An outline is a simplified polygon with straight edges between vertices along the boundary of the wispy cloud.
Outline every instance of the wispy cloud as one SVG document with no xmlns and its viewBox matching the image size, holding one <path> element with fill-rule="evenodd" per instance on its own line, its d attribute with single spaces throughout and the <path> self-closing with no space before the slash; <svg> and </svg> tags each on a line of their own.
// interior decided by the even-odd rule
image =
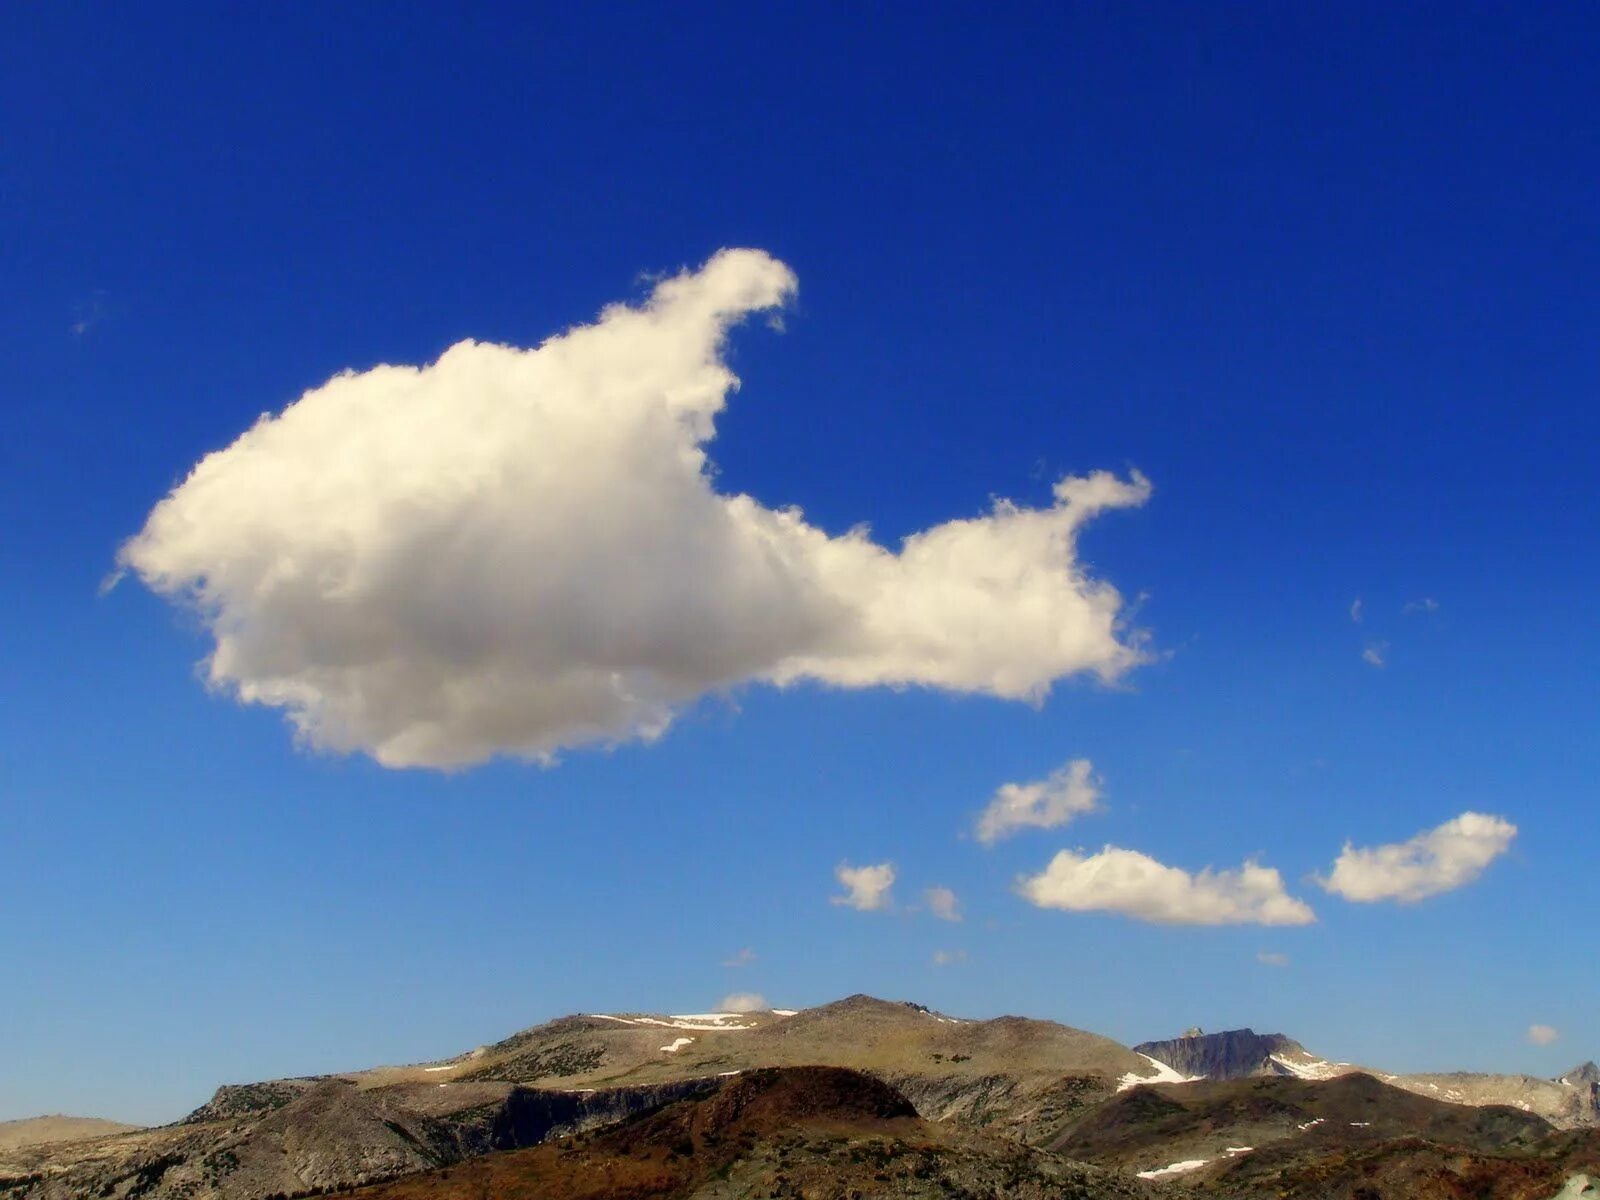
<svg viewBox="0 0 1600 1200">
<path fill-rule="evenodd" d="M 929 911 L 939 919 L 952 922 L 959 922 L 963 920 L 959 899 L 950 887 L 936 886 L 926 889 L 923 895 Z"/>
<path fill-rule="evenodd" d="M 739 950 L 729 958 L 724 960 L 721 965 L 726 968 L 742 968 L 757 960 L 757 954 L 751 949 L 746 947 Z"/>
<path fill-rule="evenodd" d="M 722 355 L 730 329 L 750 315 L 779 309 L 798 287 L 790 268 L 760 250 L 721 250 L 701 268 L 661 280 L 641 306 L 609 305 L 594 322 L 526 349 L 464 340 L 427 366 L 385 366 L 337 375 L 198 463 L 118 556 L 151 589 L 193 608 L 214 641 L 207 682 L 244 702 L 280 707 L 311 747 L 368 754 L 386 766 L 464 767 L 501 754 L 543 761 L 565 747 L 659 738 L 686 704 L 742 684 L 814 681 L 841 688 L 918 686 L 1038 703 L 1059 679 L 1083 673 L 1114 681 L 1149 657 L 1116 589 L 1092 577 L 1074 549 L 1081 528 L 1099 513 L 1144 504 L 1152 490 L 1143 475 L 1062 477 L 1041 509 L 998 500 L 988 512 L 935 525 L 886 548 L 861 527 L 837 537 L 807 523 L 799 508 L 768 508 L 749 495 L 719 492 L 708 447 L 737 380 Z"/>
<path fill-rule="evenodd" d="M 832 897 L 830 903 L 863 911 L 874 911 L 888 908 L 891 903 L 890 889 L 896 878 L 896 873 L 892 863 L 884 863 L 857 867 L 842 862 L 834 871 L 835 879 L 845 890 L 845 894 Z"/>
<path fill-rule="evenodd" d="M 941 967 L 965 962 L 968 956 L 964 949 L 950 950 L 940 949 L 935 951 L 932 957 L 932 964 L 937 967 Z"/>
<path fill-rule="evenodd" d="M 1409 904 L 1465 885 L 1477 879 L 1490 863 L 1507 851 L 1518 830 L 1515 825 L 1497 816 L 1466 812 L 1432 829 L 1420 833 L 1404 842 L 1357 849 L 1347 842 L 1327 877 L 1317 882 L 1328 891 L 1354 902 L 1396 901 Z"/>
<path fill-rule="evenodd" d="M 1286 967 L 1290 961 L 1288 956 L 1282 953 L 1261 951 L 1257 953 L 1256 958 L 1259 963 L 1276 967 Z"/>
<path fill-rule="evenodd" d="M 88 298 L 76 306 L 73 319 L 68 328 L 74 338 L 82 338 L 103 319 L 108 292 L 103 289 L 95 289 Z"/>
<path fill-rule="evenodd" d="M 1361 623 L 1363 619 L 1363 601 L 1359 596 L 1351 604 L 1349 610 L 1350 619 L 1357 624 Z"/>
<path fill-rule="evenodd" d="M 1526 1032 L 1526 1038 L 1530 1043 L 1540 1046 L 1547 1046 L 1555 1042 L 1560 1036 L 1559 1031 L 1550 1025 L 1534 1023 L 1530 1025 Z"/>
<path fill-rule="evenodd" d="M 1058 853 L 1039 875 L 1018 879 L 1017 893 L 1038 907 L 1080 912 L 1112 912 L 1155 923 L 1187 925 L 1305 925 L 1316 920 L 1310 907 L 1286 893 L 1279 871 L 1248 861 L 1235 870 L 1189 872 L 1163 864 L 1139 852 L 1109 846 L 1091 857 L 1065 850 Z"/>
<path fill-rule="evenodd" d="M 1095 811 L 1100 805 L 1102 781 L 1095 777 L 1089 759 L 1075 759 L 1056 769 L 1045 779 L 1023 783 L 1005 783 L 998 788 L 976 821 L 975 834 L 980 843 L 988 846 L 1025 828 L 1047 829 L 1062 826 L 1078 816 Z"/>
<path fill-rule="evenodd" d="M 1375 668 L 1382 668 L 1386 666 L 1389 643 L 1385 641 L 1376 641 L 1368 644 L 1361 653 L 1362 661 Z"/>
<path fill-rule="evenodd" d="M 1440 607 L 1439 602 L 1431 597 L 1423 597 L 1405 604 L 1402 609 L 1402 615 L 1432 614 L 1438 612 Z"/>
</svg>

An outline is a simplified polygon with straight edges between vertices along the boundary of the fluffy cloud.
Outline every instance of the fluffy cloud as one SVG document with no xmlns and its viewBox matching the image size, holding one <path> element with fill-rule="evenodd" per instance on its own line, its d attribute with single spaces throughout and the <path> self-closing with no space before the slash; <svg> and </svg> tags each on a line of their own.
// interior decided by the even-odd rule
<svg viewBox="0 0 1600 1200">
<path fill-rule="evenodd" d="M 1360 902 L 1387 900 L 1413 902 L 1469 884 L 1496 858 L 1505 852 L 1518 831 L 1512 823 L 1500 818 L 1468 811 L 1432 830 L 1420 833 L 1405 842 L 1358 849 L 1347 842 L 1328 876 L 1317 880 L 1325 889 L 1348 900 Z"/>
<path fill-rule="evenodd" d="M 762 995 L 750 992 L 737 992 L 724 997 L 718 1006 L 717 1011 L 727 1013 L 738 1013 L 761 1012 L 769 1010 L 770 1006 Z"/>
<path fill-rule="evenodd" d="M 963 918 L 958 897 L 950 888 L 939 886 L 925 889 L 924 898 L 930 912 L 939 919 L 959 923 Z"/>
<path fill-rule="evenodd" d="M 1547 1046 L 1559 1039 L 1559 1031 L 1551 1026 L 1537 1023 L 1529 1026 L 1526 1035 L 1527 1040 L 1534 1045 Z"/>
<path fill-rule="evenodd" d="M 1063 825 L 1077 816 L 1094 811 L 1100 804 L 1100 781 L 1092 776 L 1092 766 L 1088 759 L 1076 759 L 1053 771 L 1046 779 L 1027 783 L 1006 783 L 999 787 L 977 820 L 976 835 L 980 842 L 989 845 L 1024 828 L 1053 828 Z"/>
<path fill-rule="evenodd" d="M 845 890 L 845 895 L 831 897 L 831 903 L 850 907 L 862 911 L 872 911 L 888 908 L 891 902 L 889 891 L 896 877 L 894 865 L 887 863 L 857 867 L 842 862 L 834 871 L 835 879 Z"/>
<path fill-rule="evenodd" d="M 1038 907 L 1080 912 L 1097 911 L 1113 912 L 1155 923 L 1197 925 L 1257 924 L 1266 925 L 1304 925 L 1316 920 L 1311 908 L 1286 893 L 1279 871 L 1247 861 L 1237 870 L 1213 871 L 1208 868 L 1194 874 L 1163 864 L 1139 852 L 1109 846 L 1091 857 L 1063 850 L 1038 875 L 1018 879 L 1017 892 Z"/>
<path fill-rule="evenodd" d="M 1150 484 L 1101 472 L 1058 480 L 1046 508 L 997 502 L 988 513 L 931 527 L 887 549 L 861 527 L 834 537 L 807 523 L 799 509 L 769 509 L 750 496 L 718 493 L 707 447 L 736 378 L 721 357 L 728 330 L 749 314 L 781 307 L 797 288 L 790 268 L 758 250 L 722 250 L 698 270 L 661 281 L 643 304 L 608 306 L 595 321 L 528 348 L 463 341 L 426 367 L 386 366 L 338 375 L 201 460 L 122 549 L 118 561 L 158 593 L 193 607 L 215 643 L 204 665 L 211 685 L 243 701 L 282 708 L 307 744 L 336 752 L 363 751 L 387 766 L 460 766 L 501 754 L 537 759 L 578 744 L 656 738 L 695 696 L 752 681 L 860 687 L 914 685 L 1038 702 L 1059 678 L 1083 672 L 1112 681 L 1144 659 L 1138 637 L 1122 629 L 1119 592 L 1087 574 L 1074 554 L 1077 531 L 1100 511 L 1143 504 Z"/>
</svg>

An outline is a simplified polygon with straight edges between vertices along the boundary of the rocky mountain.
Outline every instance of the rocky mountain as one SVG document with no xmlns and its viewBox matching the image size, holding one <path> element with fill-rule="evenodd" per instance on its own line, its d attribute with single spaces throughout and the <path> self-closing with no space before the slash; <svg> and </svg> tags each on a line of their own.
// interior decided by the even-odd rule
<svg viewBox="0 0 1600 1200">
<path fill-rule="evenodd" d="M 1283 1035 L 1199 1034 L 1133 1049 L 1057 1023 L 1013 1017 L 971 1022 L 908 1004 L 855 996 L 816 1009 L 734 1014 L 579 1014 L 555 1020 L 443 1061 L 222 1087 L 186 1118 L 162 1128 L 0 1148 L 0 1200 L 265 1200 L 395 1183 L 385 1195 L 516 1195 L 530 1178 L 549 1195 L 833 1195 L 839 1179 L 865 1194 L 1126 1196 L 1165 1182 L 1194 1187 L 1226 1178 L 1248 1195 L 1262 1182 L 1241 1163 L 1257 1154 L 1284 1159 L 1282 1180 L 1302 1182 L 1326 1167 L 1360 1179 L 1390 1170 L 1377 1147 L 1421 1138 L 1393 1152 L 1408 1163 L 1459 1151 L 1497 1180 L 1508 1157 L 1527 1158 L 1526 1180 L 1545 1181 L 1564 1166 L 1600 1169 L 1582 1138 L 1553 1151 L 1549 1123 L 1528 1110 L 1462 1107 L 1468 1084 L 1394 1088 L 1314 1056 Z M 1557 1081 L 1536 1081 L 1578 1103 L 1593 1095 L 1600 1073 L 1587 1063 Z M 1194 1083 L 1191 1077 L 1212 1071 L 1234 1078 Z"/>
<path fill-rule="evenodd" d="M 1302 1078 L 1331 1078 L 1354 1068 L 1344 1063 L 1329 1063 L 1311 1054 L 1297 1042 L 1281 1034 L 1258 1034 L 1248 1028 L 1209 1034 L 1193 1030 L 1176 1039 L 1144 1043 L 1134 1047 L 1135 1051 L 1165 1064 L 1187 1078 L 1225 1080 L 1264 1075 L 1278 1075 Z"/>
<path fill-rule="evenodd" d="M 1171 1069 L 1179 1078 L 1225 1080 L 1267 1076 L 1278 1076 L 1324 1081 L 1359 1072 L 1375 1075 L 1393 1086 L 1422 1095 L 1459 1104 L 1511 1106 L 1540 1116 L 1561 1128 L 1600 1127 L 1600 1068 L 1586 1062 L 1556 1080 L 1523 1075 L 1503 1075 L 1461 1072 L 1441 1074 L 1394 1074 L 1322 1059 L 1283 1034 L 1257 1034 L 1249 1028 L 1208 1034 L 1194 1029 L 1177 1038 L 1140 1044 L 1133 1050 Z"/>
<path fill-rule="evenodd" d="M 743 1014 L 586 1014 L 564 1017 L 446 1061 L 219 1088 L 213 1098 L 175 1125 L 70 1148 L 35 1147 L 0 1156 L 0 1196 L 7 1200 L 57 1200 L 84 1195 L 240 1200 L 345 1186 L 460 1162 L 486 1152 L 528 1146 L 616 1121 L 760 1067 L 831 1066 L 860 1070 L 901 1091 L 924 1117 L 1032 1141 L 1048 1135 L 1122 1085 L 1163 1076 L 1158 1066 L 1109 1039 L 1050 1022 L 1014 1017 L 968 1022 L 913 1005 L 855 996 L 813 1009 Z"/>
</svg>

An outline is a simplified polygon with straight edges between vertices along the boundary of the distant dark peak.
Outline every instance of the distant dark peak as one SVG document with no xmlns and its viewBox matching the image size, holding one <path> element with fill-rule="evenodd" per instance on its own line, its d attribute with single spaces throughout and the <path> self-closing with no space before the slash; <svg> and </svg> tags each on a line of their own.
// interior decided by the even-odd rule
<svg viewBox="0 0 1600 1200">
<path fill-rule="evenodd" d="M 1574 1085 L 1583 1084 L 1592 1084 L 1600 1082 L 1600 1068 L 1594 1061 L 1587 1061 L 1572 1068 L 1559 1077 L 1561 1081 Z"/>
<path fill-rule="evenodd" d="M 1274 1056 L 1304 1055 L 1303 1046 L 1281 1034 L 1258 1034 L 1247 1028 L 1208 1034 L 1191 1031 L 1176 1039 L 1148 1042 L 1132 1047 L 1137 1052 L 1164 1063 L 1185 1076 L 1225 1080 L 1261 1075 L 1292 1073 L 1274 1061 Z"/>
</svg>

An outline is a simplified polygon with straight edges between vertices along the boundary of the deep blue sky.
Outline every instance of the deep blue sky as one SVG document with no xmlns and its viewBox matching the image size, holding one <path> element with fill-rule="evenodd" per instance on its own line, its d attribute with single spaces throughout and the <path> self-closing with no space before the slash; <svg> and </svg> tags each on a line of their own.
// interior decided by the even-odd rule
<svg viewBox="0 0 1600 1200">
<path fill-rule="evenodd" d="M 1326 1055 L 1387 1067 L 1554 1071 L 1600 1052 L 1600 960 L 1587 919 L 1597 845 L 1596 413 L 1600 18 L 1588 6 L 1194 5 L 888 8 L 852 14 L 821 6 L 483 6 L 54 6 L 17 8 L 0 47 L 0 395 L 7 430 L 0 444 L 0 851 L 0 1118 L 55 1110 L 164 1121 L 201 1102 L 218 1082 L 443 1056 L 568 1010 L 703 1010 L 736 989 L 798 1007 L 862 989 L 973 1016 L 1025 1011 L 1138 1042 L 1192 1025 L 1283 1029 Z M 119 545 L 198 458 L 342 368 L 427 361 L 464 336 L 531 345 L 723 246 L 761 246 L 796 270 L 801 293 L 780 337 L 754 324 L 733 341 L 742 386 L 712 447 L 722 489 L 795 505 L 833 533 L 865 520 L 887 541 L 1007 497 L 1042 504 L 1060 473 L 1138 467 L 1156 487 L 1149 505 L 1098 520 L 1083 556 L 1131 598 L 1163 658 L 1113 689 L 1069 681 L 1041 708 L 939 694 L 752 689 L 697 707 L 659 743 L 440 775 L 296 751 L 277 714 L 208 695 L 194 672 L 208 645 L 192 621 L 130 582 L 99 596 Z M 1009 888 L 1060 848 L 1111 843 L 1193 870 L 1259 854 L 1321 918 L 1297 929 L 1167 927 L 1029 908 Z M 1343 845 L 1399 841 L 1469 809 L 1517 823 L 1515 846 L 1472 886 L 1414 905 L 1349 905 L 1312 885 Z M 1086 756 L 1105 780 L 1106 812 L 983 851 L 963 835 L 991 791 Z M 895 861 L 902 906 L 936 883 L 963 897 L 965 923 L 828 905 L 838 861 Z M 1563 1031 L 1547 1049 L 1522 1040 L 1530 1021 Z"/>
</svg>

